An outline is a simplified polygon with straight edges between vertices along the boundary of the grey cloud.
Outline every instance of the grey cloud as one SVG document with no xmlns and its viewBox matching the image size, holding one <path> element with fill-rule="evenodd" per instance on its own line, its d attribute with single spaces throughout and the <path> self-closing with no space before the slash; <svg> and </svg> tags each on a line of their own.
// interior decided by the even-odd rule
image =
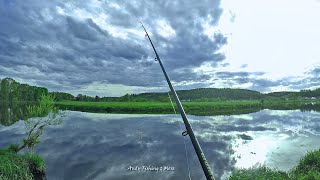
<svg viewBox="0 0 320 180">
<path fill-rule="evenodd" d="M 246 68 L 248 65 L 249 64 L 244 64 L 239 67 L 243 68 Z"/>
<path fill-rule="evenodd" d="M 308 88 L 318 86 L 320 85 L 320 78 L 317 77 L 319 73 L 319 69 L 316 67 L 304 73 L 306 76 L 301 77 L 299 76 L 295 77 L 293 76 L 287 77 L 277 80 L 273 80 L 262 77 L 266 73 L 262 72 L 248 72 L 244 71 L 232 72 L 225 71 L 217 72 L 211 75 L 215 77 L 215 80 L 223 80 L 227 84 L 231 86 L 235 86 L 248 83 L 252 83 L 249 89 L 258 91 L 263 92 L 270 92 L 274 88 L 279 86 L 286 87 L 293 90 L 299 90 Z"/>
<path fill-rule="evenodd" d="M 281 85 L 288 86 L 293 89 L 301 90 L 302 89 L 309 89 L 312 87 L 319 87 L 320 85 L 320 70 L 319 66 L 316 66 L 311 69 L 305 72 L 303 77 L 290 77 L 280 80 Z"/>
<path fill-rule="evenodd" d="M 225 63 L 221 64 L 222 67 L 226 67 L 230 65 L 229 63 Z"/>
<path fill-rule="evenodd" d="M 247 72 L 243 71 L 233 72 L 222 71 L 220 72 L 215 73 L 215 78 L 216 76 L 217 80 L 227 80 L 226 84 L 227 83 L 231 85 L 229 86 L 238 85 L 239 85 L 247 83 L 251 83 L 253 84 L 251 88 L 249 89 L 256 90 L 262 90 L 266 87 L 272 86 L 273 84 L 273 82 L 265 79 L 258 79 L 258 78 L 266 73 L 262 72 Z"/>
<path fill-rule="evenodd" d="M 268 131 L 266 130 L 274 131 L 277 129 L 275 128 L 269 128 L 261 126 L 257 126 L 253 127 L 249 126 L 240 126 L 226 125 L 222 125 L 218 127 L 217 130 L 218 131 L 228 132 L 233 131 L 241 132 L 252 131 Z"/>
<path fill-rule="evenodd" d="M 247 72 L 233 72 L 221 71 L 223 72 L 219 72 L 215 73 L 218 78 L 226 79 L 230 78 L 239 77 L 245 77 L 249 76 L 249 73 Z"/>
<path fill-rule="evenodd" d="M 35 85 L 46 85 L 50 90 L 79 88 L 96 81 L 104 81 L 118 84 L 140 86 L 163 86 L 164 80 L 158 65 L 154 65 L 147 61 L 150 54 L 148 41 L 137 41 L 136 37 L 130 36 L 126 39 L 111 36 L 109 32 L 91 19 L 82 19 L 68 14 L 68 11 L 72 11 L 77 8 L 92 14 L 93 17 L 101 13 L 107 14 L 109 18 L 108 23 L 118 28 L 139 28 L 138 20 L 144 21 L 156 45 L 165 44 L 170 46 L 159 49 L 163 61 L 171 75 L 172 79 L 177 82 L 198 79 L 206 79 L 210 77 L 197 75 L 190 70 L 206 61 L 218 63 L 224 60 L 224 55 L 217 52 L 227 41 L 226 37 L 218 33 L 213 35 L 213 40 L 202 33 L 202 27 L 198 20 L 206 19 L 208 15 L 212 16 L 210 23 L 214 26 L 218 21 L 221 14 L 220 1 L 204 1 L 200 3 L 196 1 L 183 2 L 175 1 L 158 1 L 154 2 L 146 1 L 109 1 L 101 2 L 102 6 L 98 8 L 93 6 L 92 2 L 82 1 L 63 3 L 56 1 L 45 2 L 41 1 L 32 1 L 27 4 L 17 1 L 3 1 L 0 7 L 0 23 L 2 27 L 0 31 L 0 67 L 12 69 L 1 74 L 2 78 L 6 76 L 23 79 L 38 83 Z M 164 19 L 176 32 L 176 36 L 169 40 L 160 36 L 157 32 L 158 27 L 157 20 Z M 18 71 L 19 67 L 31 68 L 38 72 L 31 75 L 26 71 Z M 64 9 L 67 15 L 57 13 L 57 7 Z M 112 8 L 111 3 L 119 3 L 120 9 Z M 174 71 L 184 67 L 183 72 Z"/>
<path fill-rule="evenodd" d="M 258 90 L 262 91 L 269 88 L 270 87 L 274 87 L 280 85 L 279 82 L 266 79 L 254 79 L 252 80 L 253 84 L 253 88 Z"/>
<path fill-rule="evenodd" d="M 202 20 L 210 20 L 210 24 L 215 26 L 219 20 L 222 11 L 219 0 L 206 0 L 201 2 L 195 1 L 112 1 L 81 1 L 62 3 L 58 1 L 35 1 L 26 3 L 18 1 L 0 1 L 0 60 L 1 78 L 8 76 L 47 87 L 51 90 L 70 91 L 82 88 L 94 82 L 102 82 L 132 86 L 157 87 L 166 86 L 165 80 L 158 64 L 152 60 L 154 56 L 148 41 L 141 39 L 131 31 L 124 37 L 114 37 L 111 31 L 92 19 L 103 13 L 107 15 L 106 23 L 116 28 L 115 30 L 131 29 L 143 32 L 138 22 L 142 21 L 148 30 L 172 81 L 182 84 L 189 81 L 188 85 L 181 85 L 176 89 L 187 88 L 208 87 L 212 78 L 225 81 L 226 85 L 232 86 L 250 82 L 254 85 L 250 89 L 265 91 L 280 85 L 298 89 L 319 85 L 319 66 L 306 73 L 310 77 L 298 80 L 294 77 L 275 81 L 262 78 L 263 72 L 218 72 L 210 75 L 194 73 L 193 68 L 198 67 L 206 61 L 216 67 L 220 66 L 225 67 L 229 65 L 225 61 L 225 55 L 219 52 L 220 48 L 227 44 L 227 38 L 221 33 L 212 34 L 212 40 L 203 33 Z M 176 35 L 168 38 L 160 36 L 158 20 L 165 20 L 175 31 Z M 80 10 L 92 15 L 85 18 L 71 13 L 76 10 Z M 63 9 L 66 14 L 57 13 L 57 7 Z M 118 4 L 120 8 L 113 8 L 114 3 Z"/>
<path fill-rule="evenodd" d="M 101 29 L 96 27 L 98 26 L 90 19 L 88 19 L 86 23 L 78 22 L 73 19 L 69 17 L 67 17 L 66 20 L 67 20 L 68 28 L 70 31 L 69 35 L 70 34 L 72 34 L 77 38 L 85 40 L 93 41 L 97 41 L 98 39 L 98 37 L 97 32 L 101 33 Z"/>
<path fill-rule="evenodd" d="M 314 67 L 316 68 L 312 69 L 310 73 L 315 76 L 318 77 L 320 76 L 320 67 Z"/>
</svg>

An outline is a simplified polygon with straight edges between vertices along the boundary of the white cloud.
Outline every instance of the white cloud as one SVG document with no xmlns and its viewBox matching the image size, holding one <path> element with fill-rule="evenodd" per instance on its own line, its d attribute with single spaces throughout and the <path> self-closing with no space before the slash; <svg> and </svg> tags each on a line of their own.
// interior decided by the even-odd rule
<svg viewBox="0 0 320 180">
<path fill-rule="evenodd" d="M 316 21 L 320 16 L 320 4 L 313 0 L 301 1 L 293 0 L 271 1 L 259 1 L 247 0 L 236 2 L 230 0 L 218 1 L 212 1 L 200 4 L 196 1 L 182 4 L 176 2 L 165 4 L 157 2 L 143 3 L 136 1 L 128 3 L 122 2 L 108 3 L 97 0 L 92 0 L 87 3 L 67 2 L 62 4 L 52 1 L 41 4 L 37 3 L 25 7 L 23 3 L 16 3 L 15 8 L 0 7 L 1 11 L 6 15 L 0 17 L 2 23 L 0 43 L 2 44 L 0 58 L 3 71 L 2 77 L 8 76 L 41 86 L 45 86 L 52 90 L 67 91 L 71 89 L 77 89 L 72 92 L 92 95 L 115 96 L 134 93 L 160 90 L 156 86 L 163 86 L 162 91 L 168 91 L 161 71 L 157 65 L 153 64 L 154 55 L 151 47 L 144 37 L 144 32 L 138 22 L 142 21 L 153 38 L 170 76 L 178 89 L 189 89 L 203 87 L 228 88 L 247 88 L 260 91 L 301 89 L 319 87 L 318 75 L 319 71 L 311 71 L 320 61 L 320 56 L 317 49 L 320 45 L 320 21 Z M 90 83 L 95 81 L 106 82 L 112 82 L 112 84 Z M 28 67 L 19 71 L 15 70 L 21 65 Z M 22 21 L 15 23 L 15 16 Z M 148 89 L 142 86 L 151 86 Z M 154 8 L 160 6 L 164 8 Z"/>
<path fill-rule="evenodd" d="M 157 29 L 158 33 L 162 36 L 166 38 L 172 37 L 175 36 L 176 32 L 175 31 L 165 20 L 161 19 L 162 20 L 158 20 L 158 25 L 159 27 Z"/>
<path fill-rule="evenodd" d="M 279 1 L 275 0 L 263 1 L 248 0 L 235 2 L 236 1 L 226 0 L 221 2 L 224 12 L 217 28 L 229 35 L 228 44 L 225 51 L 227 60 L 231 65 L 229 68 L 235 68 L 244 64 L 248 64 L 247 70 L 252 72 L 257 71 L 267 72 L 266 76 L 270 79 L 275 80 L 290 76 L 299 76 L 306 72 L 307 68 L 311 67 L 320 62 L 320 56 L 318 50 L 320 46 L 320 20 L 320 4 L 313 0 L 302 1 L 294 0 L 287 0 Z M 230 16 L 235 15 L 235 22 L 230 22 Z"/>
<path fill-rule="evenodd" d="M 152 87 L 132 86 L 128 86 L 120 84 L 114 84 L 106 83 L 94 82 L 80 89 L 69 91 L 71 93 L 75 95 L 83 93 L 87 95 L 93 96 L 97 95 L 102 97 L 106 95 L 110 97 L 117 97 L 122 96 L 126 94 L 136 94 L 144 92 L 159 92 L 168 91 L 167 89 L 169 88 L 165 87 L 160 87 L 162 88 L 156 87 Z"/>
<path fill-rule="evenodd" d="M 93 19 L 91 20 L 104 30 L 112 35 L 113 37 L 125 39 L 127 40 L 133 38 L 137 38 L 137 37 L 141 39 L 144 37 L 144 33 L 138 27 L 139 24 L 137 22 L 137 28 L 131 29 L 133 28 L 123 28 L 125 27 L 120 28 L 111 24 L 110 21 L 111 20 L 109 16 L 104 11 L 104 5 L 100 4 L 100 2 L 91 3 L 97 5 L 92 5 L 92 7 L 86 9 L 75 7 L 72 3 L 68 3 L 65 5 L 65 9 L 62 8 L 58 6 L 57 5 L 56 10 L 59 14 L 63 15 L 67 15 L 79 20 L 82 20 Z M 109 5 L 110 7 L 120 11 L 122 9 L 121 8 L 118 4 L 114 3 L 110 3 Z"/>
</svg>

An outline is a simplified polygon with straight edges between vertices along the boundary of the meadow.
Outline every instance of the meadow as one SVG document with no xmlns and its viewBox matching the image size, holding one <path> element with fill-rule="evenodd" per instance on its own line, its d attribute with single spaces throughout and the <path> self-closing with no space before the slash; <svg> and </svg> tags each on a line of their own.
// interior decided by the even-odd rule
<svg viewBox="0 0 320 180">
<path fill-rule="evenodd" d="M 272 101 L 250 100 L 235 100 L 231 101 L 218 101 L 196 102 L 181 102 L 187 114 L 198 115 L 225 115 L 240 114 L 247 113 L 256 112 L 263 109 L 272 109 L 279 110 L 277 109 L 288 110 L 296 109 L 307 110 L 319 110 L 319 100 L 282 100 Z M 173 114 L 174 112 L 171 102 L 158 102 L 154 101 L 146 102 L 95 102 L 73 101 L 60 101 L 55 104 L 62 109 L 81 111 L 88 112 L 113 113 L 145 114 Z M 173 104 L 177 112 L 178 113 L 175 103 Z"/>
</svg>

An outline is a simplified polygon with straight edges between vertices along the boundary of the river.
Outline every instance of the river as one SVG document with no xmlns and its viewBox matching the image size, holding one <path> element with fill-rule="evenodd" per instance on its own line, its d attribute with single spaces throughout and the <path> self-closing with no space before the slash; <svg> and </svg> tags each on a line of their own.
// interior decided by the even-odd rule
<svg viewBox="0 0 320 180">
<path fill-rule="evenodd" d="M 148 179 L 188 179 L 188 168 L 184 142 L 184 138 L 181 134 L 183 125 L 181 117 L 177 115 L 105 114 L 70 111 L 66 111 L 66 116 L 61 125 L 54 127 L 49 127 L 40 138 L 41 143 L 37 145 L 35 151 L 45 159 L 46 165 L 46 175 L 49 180 L 109 179 L 113 180 L 131 179 L 135 180 Z M 299 110 L 263 110 L 253 113 L 240 115 L 222 116 L 188 116 L 190 122 L 209 163 L 212 168 L 217 179 L 227 179 L 234 168 L 246 168 L 260 163 L 286 171 L 296 165 L 298 160 L 308 151 L 320 148 L 320 113 L 315 111 L 303 112 Z M 25 136 L 24 121 L 18 121 L 8 126 L 0 125 L 0 147 L 19 142 Z M 205 179 L 202 169 L 188 136 L 185 140 L 188 160 L 192 179 Z"/>
</svg>

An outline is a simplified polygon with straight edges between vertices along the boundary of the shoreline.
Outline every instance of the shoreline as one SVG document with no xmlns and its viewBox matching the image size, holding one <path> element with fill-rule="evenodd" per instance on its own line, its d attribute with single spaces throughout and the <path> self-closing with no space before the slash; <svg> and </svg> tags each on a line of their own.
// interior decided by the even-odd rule
<svg viewBox="0 0 320 180">
<path fill-rule="evenodd" d="M 250 101 L 246 100 L 242 101 L 225 101 L 203 102 L 181 102 L 185 110 L 186 114 L 203 116 L 210 115 L 233 115 L 246 114 L 260 111 L 265 109 L 276 110 L 293 110 L 310 111 L 312 110 L 320 112 L 320 101 L 316 100 L 304 100 L 296 101 L 298 100 L 284 101 L 265 101 L 263 102 L 255 100 Z M 129 114 L 174 114 L 172 106 L 170 102 L 95 102 L 73 101 L 60 101 L 55 103 L 60 109 L 65 110 L 69 110 L 85 112 L 104 113 L 113 113 L 118 114 L 122 113 Z M 174 105 L 174 106 L 178 114 L 177 107 Z"/>
</svg>

